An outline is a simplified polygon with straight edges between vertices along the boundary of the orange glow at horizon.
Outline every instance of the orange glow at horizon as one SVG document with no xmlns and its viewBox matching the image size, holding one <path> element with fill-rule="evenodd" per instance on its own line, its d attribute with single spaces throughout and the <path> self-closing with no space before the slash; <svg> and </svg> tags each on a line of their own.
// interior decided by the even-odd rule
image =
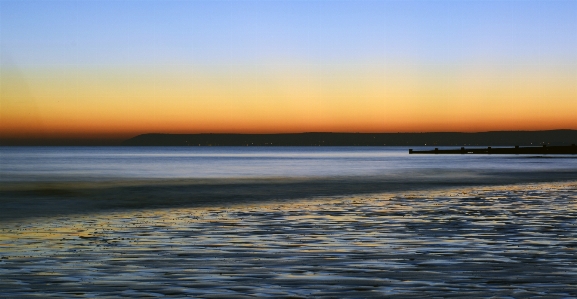
<svg viewBox="0 0 577 299">
<path fill-rule="evenodd" d="M 452 131 L 469 132 L 507 130 L 577 129 L 577 72 L 573 66 L 553 67 L 539 66 L 511 69 L 500 69 L 481 65 L 438 69 L 412 68 L 400 65 L 374 67 L 364 64 L 350 67 L 330 68 L 268 67 L 205 69 L 199 67 L 172 69 L 158 67 L 146 69 L 52 70 L 3 70 L 0 107 L 0 138 L 105 137 L 126 138 L 143 133 L 262 133 L 317 132 L 427 132 Z"/>
</svg>

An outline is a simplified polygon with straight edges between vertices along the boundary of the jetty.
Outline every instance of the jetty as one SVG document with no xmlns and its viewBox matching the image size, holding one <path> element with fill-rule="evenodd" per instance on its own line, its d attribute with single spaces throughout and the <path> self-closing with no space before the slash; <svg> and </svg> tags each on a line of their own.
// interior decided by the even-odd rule
<svg viewBox="0 0 577 299">
<path fill-rule="evenodd" d="M 516 146 L 513 148 L 494 148 L 490 147 L 480 148 L 468 148 L 462 147 L 459 149 L 441 149 L 436 148 L 432 150 L 417 151 L 409 148 L 409 154 L 520 154 L 543 155 L 553 154 L 556 155 L 560 154 L 565 155 L 569 154 L 573 155 L 577 154 L 577 147 L 574 143 L 569 146 L 550 146 L 544 145 L 537 147 L 534 146 L 530 147 L 524 147 Z"/>
</svg>

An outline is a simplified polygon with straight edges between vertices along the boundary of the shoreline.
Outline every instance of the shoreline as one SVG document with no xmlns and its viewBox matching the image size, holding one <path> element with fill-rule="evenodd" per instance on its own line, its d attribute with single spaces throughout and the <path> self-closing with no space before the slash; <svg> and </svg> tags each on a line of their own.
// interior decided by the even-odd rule
<svg viewBox="0 0 577 299">
<path fill-rule="evenodd" d="M 4 223 L 0 235 L 0 278 L 4 295 L 13 297 L 36 295 L 93 297 L 191 296 L 205 298 L 255 296 L 304 298 L 312 296 L 320 298 L 349 297 L 377 298 L 382 297 L 447 296 L 464 298 L 494 296 L 538 296 L 571 297 L 577 295 L 577 284 L 573 281 L 577 271 L 575 220 L 577 216 L 577 181 L 565 182 L 465 187 L 309 199 L 290 202 L 251 202 L 225 207 L 220 206 L 189 208 L 179 207 L 150 210 L 115 210 L 71 217 L 38 218 L 27 222 Z"/>
<path fill-rule="evenodd" d="M 441 170 L 430 169 L 413 173 L 409 170 L 385 175 L 361 176 L 305 177 L 227 178 L 193 179 L 123 179 L 100 181 L 32 181 L 0 182 L 0 202 L 3 207 L 0 211 L 0 223 L 28 218 L 72 215 L 120 209 L 128 210 L 196 207 L 229 206 L 246 203 L 287 202 L 300 199 L 313 199 L 318 197 L 351 196 L 391 192 L 423 191 L 472 186 L 492 186 L 531 183 L 563 182 L 577 180 L 577 171 L 561 170 L 553 170 L 546 172 L 518 172 L 512 171 L 495 173 L 490 170 L 477 171 Z"/>
</svg>

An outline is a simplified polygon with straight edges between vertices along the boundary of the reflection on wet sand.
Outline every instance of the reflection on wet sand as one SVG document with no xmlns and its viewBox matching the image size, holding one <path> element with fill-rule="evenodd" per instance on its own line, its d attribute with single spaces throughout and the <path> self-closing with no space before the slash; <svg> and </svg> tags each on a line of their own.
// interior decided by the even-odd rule
<svg viewBox="0 0 577 299">
<path fill-rule="evenodd" d="M 7 222 L 2 223 L 0 237 L 0 288 L 6 297 L 55 295 L 64 297 L 83 296 L 142 297 L 146 296 L 243 297 L 380 297 L 387 295 L 414 297 L 442 296 L 471 297 L 501 296 L 522 297 L 577 297 L 577 182 L 483 187 L 320 198 L 288 203 L 251 203 L 235 206 L 118 211 L 96 214 Z"/>
</svg>

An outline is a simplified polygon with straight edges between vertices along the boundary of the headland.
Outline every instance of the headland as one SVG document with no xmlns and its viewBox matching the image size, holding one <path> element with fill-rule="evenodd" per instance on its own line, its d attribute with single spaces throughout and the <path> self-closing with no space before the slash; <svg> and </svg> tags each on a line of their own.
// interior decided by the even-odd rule
<svg viewBox="0 0 577 299">
<path fill-rule="evenodd" d="M 139 135 L 124 141 L 121 145 L 130 146 L 517 146 L 539 146 L 543 144 L 554 146 L 568 146 L 577 143 L 577 130 L 551 130 L 547 131 L 501 131 L 470 133 L 452 132 L 412 133 L 337 133 L 323 132 L 272 134 L 173 134 L 151 133 Z"/>
</svg>

